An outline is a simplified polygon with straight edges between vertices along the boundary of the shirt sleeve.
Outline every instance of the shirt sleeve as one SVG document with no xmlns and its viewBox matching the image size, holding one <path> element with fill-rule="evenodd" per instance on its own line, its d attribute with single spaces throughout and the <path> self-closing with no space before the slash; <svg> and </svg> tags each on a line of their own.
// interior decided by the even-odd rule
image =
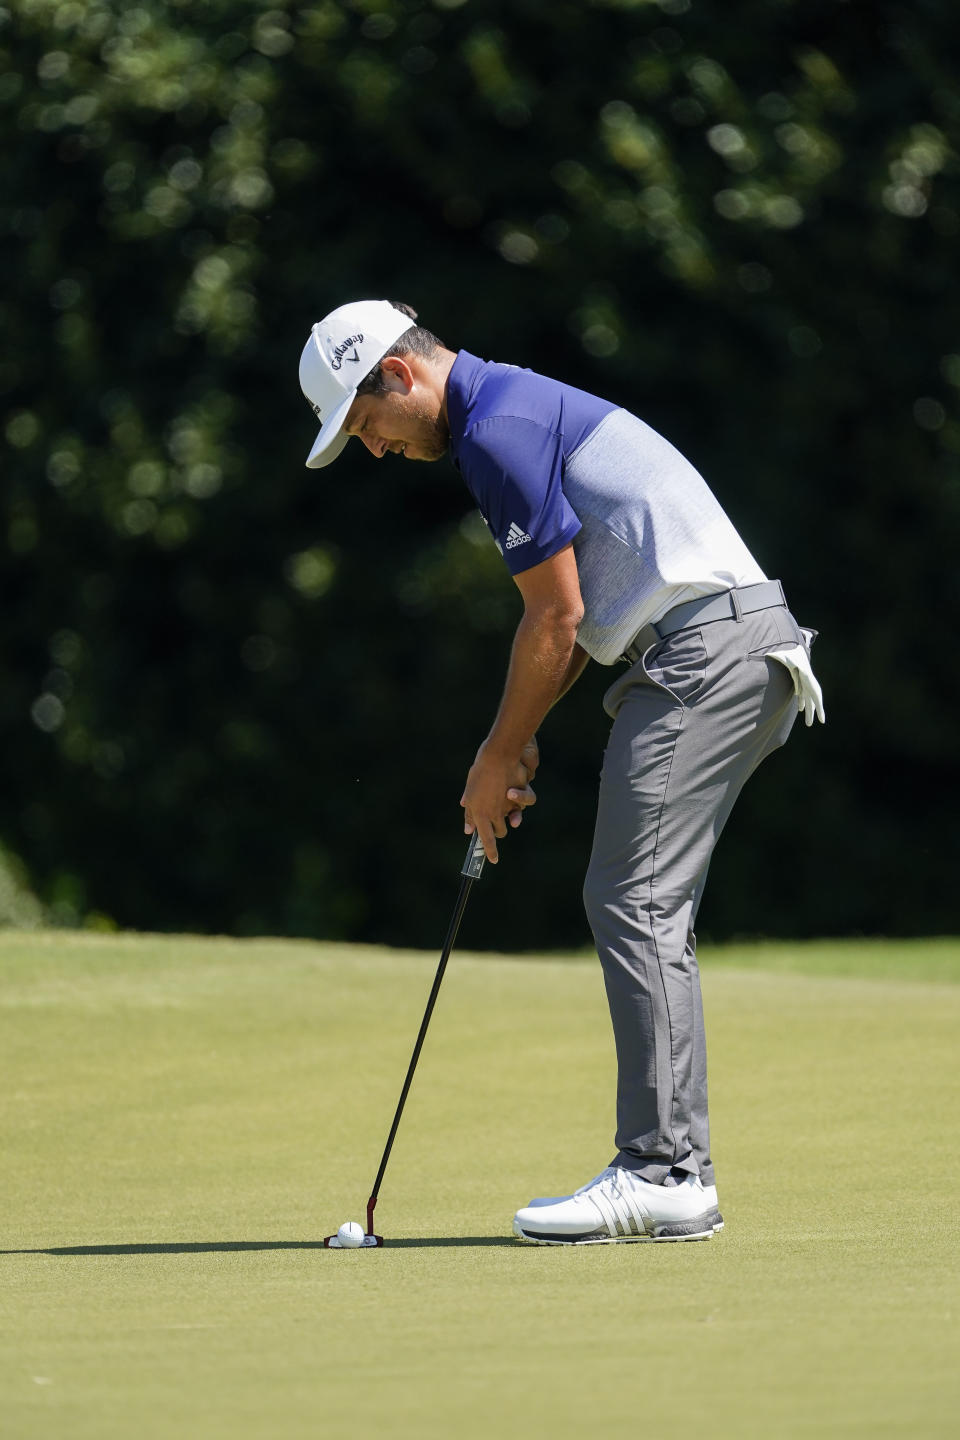
<svg viewBox="0 0 960 1440">
<path fill-rule="evenodd" d="M 513 576 L 547 560 L 564 548 L 580 530 L 581 524 L 563 492 L 561 483 L 563 460 L 562 437 L 538 422 L 519 417 L 497 416 L 478 421 L 469 432 L 460 455 L 461 471 Z"/>
</svg>

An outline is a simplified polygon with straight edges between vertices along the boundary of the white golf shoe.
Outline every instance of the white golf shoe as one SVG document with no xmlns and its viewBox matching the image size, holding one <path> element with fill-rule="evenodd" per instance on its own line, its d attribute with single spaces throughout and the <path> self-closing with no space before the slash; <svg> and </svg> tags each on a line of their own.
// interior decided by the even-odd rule
<svg viewBox="0 0 960 1440">
<path fill-rule="evenodd" d="M 689 1176 L 677 1186 L 655 1185 L 620 1167 L 608 1167 L 581 1189 L 566 1197 L 541 1197 L 516 1213 L 513 1230 L 521 1240 L 537 1244 L 615 1243 L 640 1240 L 677 1241 L 708 1239 L 724 1225 L 717 1208 L 715 1186 L 705 1191 L 698 1177 Z"/>
<path fill-rule="evenodd" d="M 717 1233 L 725 1227 L 722 1215 L 719 1210 L 717 1189 L 716 1185 L 703 1186 L 704 1204 L 714 1232 Z M 538 1197 L 531 1200 L 525 1208 L 529 1210 L 556 1205 L 564 1201 L 572 1199 L 571 1195 L 551 1197 Z"/>
</svg>

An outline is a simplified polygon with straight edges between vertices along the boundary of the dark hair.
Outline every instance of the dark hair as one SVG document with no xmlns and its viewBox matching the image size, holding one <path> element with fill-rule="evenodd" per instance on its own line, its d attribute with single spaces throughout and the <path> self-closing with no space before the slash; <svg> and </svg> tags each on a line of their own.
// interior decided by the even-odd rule
<svg viewBox="0 0 960 1440">
<path fill-rule="evenodd" d="M 384 393 L 386 388 L 382 370 L 382 360 L 388 357 L 405 358 L 409 356 L 417 356 L 427 359 L 433 358 L 444 346 L 442 341 L 426 328 L 416 325 L 404 332 L 361 382 L 357 389 L 357 395 L 375 395 Z M 410 306 L 401 302 L 389 301 L 393 307 L 415 321 L 418 315 Z"/>
</svg>

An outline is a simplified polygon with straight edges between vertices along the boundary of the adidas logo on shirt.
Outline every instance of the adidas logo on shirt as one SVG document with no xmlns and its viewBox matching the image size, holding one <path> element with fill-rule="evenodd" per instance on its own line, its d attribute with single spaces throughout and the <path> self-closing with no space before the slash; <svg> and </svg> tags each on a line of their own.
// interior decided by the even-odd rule
<svg viewBox="0 0 960 1440">
<path fill-rule="evenodd" d="M 525 532 L 514 522 L 512 522 L 509 529 L 505 543 L 505 548 L 510 549 L 515 548 L 520 545 L 530 542 L 531 537 Z"/>
</svg>

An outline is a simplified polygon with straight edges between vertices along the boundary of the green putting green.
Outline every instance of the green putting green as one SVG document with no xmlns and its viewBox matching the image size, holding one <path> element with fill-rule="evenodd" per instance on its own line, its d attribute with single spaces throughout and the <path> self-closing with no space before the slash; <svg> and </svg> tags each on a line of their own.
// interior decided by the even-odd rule
<svg viewBox="0 0 960 1440">
<path fill-rule="evenodd" d="M 321 1237 L 363 1214 L 438 956 L 305 943 L 44 932 L 0 935 L 4 1158 L 0 1291 L 0 1432 L 6 1440 L 297 1440 L 315 1437 L 580 1437 L 586 1433 L 763 1437 L 951 1435 L 960 1427 L 960 1272 L 957 1117 L 960 1112 L 960 942 L 771 945 L 716 949 L 703 955 L 718 1186 L 727 1229 L 706 1244 L 533 1248 L 511 1239 L 512 1211 L 535 1194 L 567 1192 L 599 1170 L 612 1155 L 612 1046 L 598 966 L 584 956 L 525 959 L 453 954 L 376 1210 L 383 1250 L 324 1251 Z"/>
</svg>

